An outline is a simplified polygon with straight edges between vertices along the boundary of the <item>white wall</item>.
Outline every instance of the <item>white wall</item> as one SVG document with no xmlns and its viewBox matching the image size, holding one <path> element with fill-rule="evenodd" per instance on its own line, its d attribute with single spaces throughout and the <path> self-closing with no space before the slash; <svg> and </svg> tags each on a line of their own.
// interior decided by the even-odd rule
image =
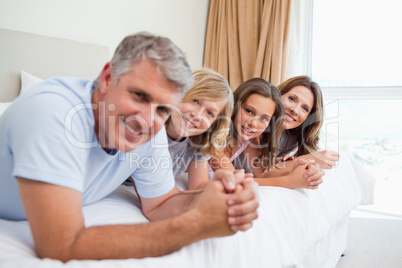
<svg viewBox="0 0 402 268">
<path fill-rule="evenodd" d="M 141 31 L 145 31 L 166 36 L 175 42 L 186 54 L 192 68 L 202 67 L 203 52 L 208 11 L 209 0 L 0 0 L 0 28 L 15 30 L 56 37 L 108 46 L 112 55 L 118 43 L 127 35 Z"/>
</svg>

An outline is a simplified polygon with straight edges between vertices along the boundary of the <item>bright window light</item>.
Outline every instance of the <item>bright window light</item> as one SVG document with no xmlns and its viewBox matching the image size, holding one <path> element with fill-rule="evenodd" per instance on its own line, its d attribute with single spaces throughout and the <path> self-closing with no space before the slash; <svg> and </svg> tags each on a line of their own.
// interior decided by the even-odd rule
<svg viewBox="0 0 402 268">
<path fill-rule="evenodd" d="M 313 78 L 323 87 L 334 86 L 402 86 L 402 0 L 314 0 L 312 67 Z"/>
<path fill-rule="evenodd" d="M 402 215 L 402 193 L 402 122 L 401 118 L 402 108 L 402 18 L 400 14 L 402 10 L 402 0 L 314 0 L 313 6 L 312 49 L 311 71 L 313 80 L 317 81 L 323 90 L 325 105 L 325 114 L 326 118 L 321 133 L 320 148 L 333 148 L 346 151 L 360 161 L 376 178 L 376 205 L 382 212 L 386 211 L 395 215 Z"/>
</svg>

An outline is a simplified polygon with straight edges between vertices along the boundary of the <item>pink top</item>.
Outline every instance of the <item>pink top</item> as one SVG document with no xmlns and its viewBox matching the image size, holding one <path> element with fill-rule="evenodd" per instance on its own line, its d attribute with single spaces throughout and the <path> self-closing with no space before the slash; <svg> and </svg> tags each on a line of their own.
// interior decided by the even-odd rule
<svg viewBox="0 0 402 268">
<path fill-rule="evenodd" d="M 233 162 L 233 160 L 237 158 L 245 149 L 249 144 L 252 141 L 250 140 L 246 140 L 248 141 L 243 141 L 242 140 L 241 145 L 236 151 L 230 158 L 230 161 Z"/>
<path fill-rule="evenodd" d="M 241 144 L 236 151 L 230 158 L 230 162 L 233 162 L 247 147 L 251 141 L 252 140 L 248 140 L 246 141 L 242 141 Z M 213 170 L 209 164 L 209 172 L 213 172 Z"/>
</svg>

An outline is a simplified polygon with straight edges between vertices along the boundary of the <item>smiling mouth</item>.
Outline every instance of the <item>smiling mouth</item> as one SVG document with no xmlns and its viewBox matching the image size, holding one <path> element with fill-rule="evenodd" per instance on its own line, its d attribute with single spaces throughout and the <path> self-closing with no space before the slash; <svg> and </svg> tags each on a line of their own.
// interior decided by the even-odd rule
<svg viewBox="0 0 402 268">
<path fill-rule="evenodd" d="M 127 130 L 132 134 L 136 136 L 139 136 L 143 134 L 143 132 L 134 130 L 127 122 L 125 118 L 122 119 L 124 120 L 122 120 Z"/>
<path fill-rule="evenodd" d="M 197 126 L 192 123 L 187 119 L 184 117 L 182 117 L 186 125 L 190 127 L 191 128 L 197 128 Z"/>
<path fill-rule="evenodd" d="M 243 126 L 242 127 L 242 131 L 245 135 L 249 136 L 255 134 L 255 132 Z"/>
<path fill-rule="evenodd" d="M 285 117 L 287 121 L 296 121 L 293 117 L 289 116 L 286 112 L 285 115 Z"/>
</svg>

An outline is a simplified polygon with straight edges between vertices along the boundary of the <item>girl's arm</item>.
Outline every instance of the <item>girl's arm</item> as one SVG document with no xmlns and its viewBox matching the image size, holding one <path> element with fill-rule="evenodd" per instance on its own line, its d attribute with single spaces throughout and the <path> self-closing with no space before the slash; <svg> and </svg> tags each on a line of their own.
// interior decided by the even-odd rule
<svg viewBox="0 0 402 268">
<path fill-rule="evenodd" d="M 233 165 L 230 160 L 230 156 L 228 156 L 225 152 L 221 152 L 220 154 L 214 157 L 213 157 L 209 160 L 209 164 L 214 172 L 215 171 L 218 169 L 224 169 L 228 170 L 235 171 L 235 169 Z"/>
<path fill-rule="evenodd" d="M 202 189 L 206 187 L 206 186 L 209 182 L 209 170 L 208 161 L 200 161 L 192 160 L 188 167 L 188 182 L 189 190 Z"/>
<path fill-rule="evenodd" d="M 261 173 L 261 168 L 257 168 L 253 169 L 254 174 L 259 177 L 266 178 L 270 178 L 283 176 L 288 175 L 291 173 L 294 168 L 294 165 L 297 160 L 288 160 L 288 161 L 276 163 L 275 167 L 271 167 L 268 172 Z"/>
<path fill-rule="evenodd" d="M 285 162 L 284 169 L 270 169 L 270 171 L 262 173 L 261 168 L 254 165 L 252 160 L 257 157 L 259 152 L 255 149 L 248 146 L 244 151 L 255 177 L 253 181 L 257 182 L 260 186 L 275 186 L 293 189 L 298 188 L 317 189 L 318 185 L 322 183 L 322 179 L 323 173 L 320 169 L 319 165 L 314 165 L 314 161 L 309 161 L 302 159 L 294 160 Z M 234 172 L 235 168 L 230 161 L 230 158 L 225 153 L 221 153 L 219 156 L 211 158 L 209 162 L 214 171 L 219 168 L 233 170 Z"/>
<path fill-rule="evenodd" d="M 316 189 L 322 181 L 323 172 L 320 169 L 320 165 L 315 165 L 314 161 L 310 161 L 303 159 L 290 160 L 288 161 L 279 163 L 277 167 L 273 167 L 263 172 L 260 166 L 255 166 L 253 159 L 257 159 L 259 156 L 259 151 L 254 148 L 248 147 L 245 151 L 247 157 L 251 168 L 255 176 L 255 181 L 261 186 L 275 186 L 288 188 L 292 189 L 299 188 Z"/>
<path fill-rule="evenodd" d="M 302 159 L 298 159 L 294 164 L 291 172 L 287 174 L 279 176 L 273 176 L 267 177 L 266 174 L 271 172 L 271 170 L 263 173 L 259 172 L 259 173 L 254 180 L 261 186 L 275 186 L 288 188 L 293 189 L 300 188 L 313 189 L 317 189 L 318 185 L 322 183 L 322 177 L 324 174 L 320 169 L 319 165 L 315 165 L 315 164 L 309 161 Z M 258 170 L 261 171 L 261 169 Z"/>
</svg>

